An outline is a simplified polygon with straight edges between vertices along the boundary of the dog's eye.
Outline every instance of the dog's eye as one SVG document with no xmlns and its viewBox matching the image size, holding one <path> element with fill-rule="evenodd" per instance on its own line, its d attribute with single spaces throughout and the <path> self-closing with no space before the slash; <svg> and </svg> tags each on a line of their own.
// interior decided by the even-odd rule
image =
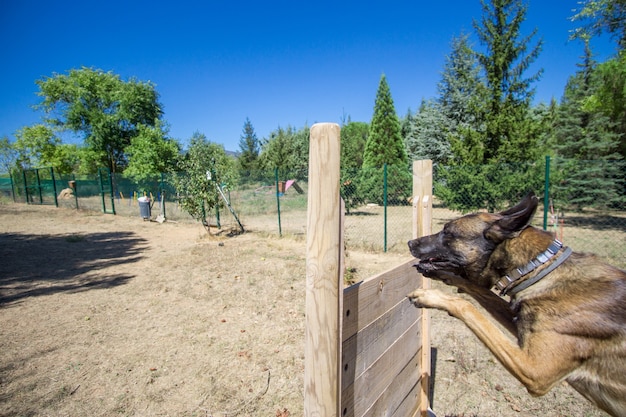
<svg viewBox="0 0 626 417">
<path fill-rule="evenodd" d="M 444 236 L 452 238 L 455 237 L 455 233 L 454 228 L 450 227 L 451 226 L 446 225 L 443 230 Z"/>
</svg>

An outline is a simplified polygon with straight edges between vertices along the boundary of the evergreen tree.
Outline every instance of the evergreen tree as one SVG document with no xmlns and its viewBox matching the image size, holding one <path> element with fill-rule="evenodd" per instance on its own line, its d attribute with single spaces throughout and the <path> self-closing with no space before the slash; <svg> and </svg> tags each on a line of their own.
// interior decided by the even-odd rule
<svg viewBox="0 0 626 417">
<path fill-rule="evenodd" d="M 542 41 L 531 47 L 530 41 L 536 34 L 536 28 L 529 36 L 521 37 L 521 26 L 525 19 L 527 8 L 520 0 L 491 0 L 487 5 L 486 0 L 482 0 L 483 16 L 480 23 L 474 21 L 474 27 L 480 41 L 485 47 L 486 51 L 477 53 L 477 58 L 484 72 L 487 95 L 487 103 L 485 111 L 484 161 L 516 162 L 536 159 L 538 139 L 528 133 L 528 112 L 535 91 L 532 85 L 541 76 L 542 70 L 524 79 L 524 74 L 536 59 L 541 51 Z"/>
<path fill-rule="evenodd" d="M 368 136 L 369 130 L 369 125 L 364 122 L 350 122 L 341 127 L 341 167 L 343 171 L 350 171 L 354 172 L 362 167 L 364 151 Z"/>
<path fill-rule="evenodd" d="M 442 114 L 452 154 L 451 164 L 479 164 L 484 162 L 484 145 L 481 140 L 484 133 L 484 104 L 486 100 L 486 92 L 485 85 L 481 76 L 476 54 L 469 43 L 469 37 L 466 33 L 458 37 L 454 37 L 451 43 L 451 52 L 446 59 L 441 81 L 437 84 L 439 96 L 437 104 Z"/>
<path fill-rule="evenodd" d="M 586 41 L 582 63 L 578 64 L 579 70 L 568 80 L 558 113 L 555 129 L 555 148 L 557 156 L 568 159 L 559 162 L 558 179 L 555 183 L 554 194 L 562 203 L 574 204 L 580 209 L 591 206 L 607 206 L 623 204 L 624 200 L 623 188 L 624 184 L 623 173 L 624 165 L 620 162 L 621 156 L 618 151 L 619 145 L 619 135 L 615 133 L 614 124 L 606 114 L 600 111 L 590 110 L 585 106 L 586 101 L 595 94 L 602 84 L 596 71 L 597 65 L 592 56 L 588 41 Z"/>
<path fill-rule="evenodd" d="M 449 139 L 450 131 L 450 123 L 438 102 L 432 101 L 423 102 L 418 113 L 411 118 L 410 130 L 405 140 L 408 153 L 412 160 L 430 159 L 436 164 L 447 164 L 451 157 L 451 151 Z"/>
<path fill-rule="evenodd" d="M 238 158 L 239 169 L 244 172 L 244 175 L 251 175 L 252 172 L 258 170 L 258 161 L 260 149 L 260 144 L 252 124 L 248 117 L 246 119 L 243 127 L 243 131 L 239 142 L 240 154 Z"/>
<path fill-rule="evenodd" d="M 384 73 L 381 77 L 376 97 L 373 117 L 370 125 L 363 158 L 363 169 L 358 181 L 358 193 L 367 201 L 379 204 L 384 202 L 384 190 L 387 190 L 387 200 L 389 204 L 406 203 L 406 199 L 411 195 L 412 188 L 411 183 L 412 177 L 408 169 L 408 157 L 401 134 L 401 127 Z M 384 185 L 384 166 L 387 166 L 387 186 Z"/>
<path fill-rule="evenodd" d="M 356 122 L 348 121 L 348 123 L 343 125 L 341 129 L 341 195 L 345 203 L 348 214 L 352 208 L 362 201 L 362 196 L 359 195 L 357 186 L 359 178 L 359 172 L 363 164 L 363 158 L 364 150 L 368 135 L 369 125 L 364 122 Z"/>
<path fill-rule="evenodd" d="M 390 165 L 399 165 L 406 166 L 408 162 L 407 155 L 402 138 L 400 124 L 394 105 L 390 90 L 384 74 L 382 74 L 376 96 L 373 117 L 369 129 L 368 138 L 365 147 L 363 159 L 363 168 L 381 167 L 385 164 Z"/>
</svg>

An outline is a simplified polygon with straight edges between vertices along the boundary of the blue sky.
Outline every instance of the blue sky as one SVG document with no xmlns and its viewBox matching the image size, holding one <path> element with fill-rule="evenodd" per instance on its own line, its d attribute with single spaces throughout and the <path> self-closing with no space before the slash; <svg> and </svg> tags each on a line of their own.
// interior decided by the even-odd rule
<svg viewBox="0 0 626 417">
<path fill-rule="evenodd" d="M 42 114 L 30 108 L 39 101 L 35 80 L 84 66 L 115 72 L 125 80 L 131 77 L 155 83 L 170 129 L 170 135 L 185 144 L 195 131 L 203 132 L 210 141 L 223 144 L 227 150 L 237 150 L 246 116 L 250 119 L 260 140 L 273 130 L 290 125 L 298 128 L 318 122 L 339 122 L 348 115 L 353 121 L 370 121 L 380 76 L 386 75 L 398 114 L 404 115 L 410 107 L 414 112 L 422 100 L 434 97 L 452 37 L 465 33 L 473 34 L 472 21 L 482 16 L 480 0 L 358 2 L 354 1 L 330 2 L 267 1 L 263 2 L 206 1 L 59 1 L 3 0 L 0 5 L 0 31 L 2 64 L 0 68 L 0 136 L 12 137 L 18 128 L 40 122 Z M 567 79 L 574 72 L 582 54 L 582 43 L 568 41 L 569 31 L 576 26 L 568 20 L 578 5 L 578 0 L 527 0 L 528 13 L 523 32 L 528 35 L 535 27 L 544 42 L 543 50 L 535 65 L 544 69 L 544 76 L 536 85 L 536 100 L 547 102 L 553 97 L 560 99 Z M 597 60 L 602 61 L 614 53 L 615 45 L 604 38 L 592 41 Z"/>
</svg>

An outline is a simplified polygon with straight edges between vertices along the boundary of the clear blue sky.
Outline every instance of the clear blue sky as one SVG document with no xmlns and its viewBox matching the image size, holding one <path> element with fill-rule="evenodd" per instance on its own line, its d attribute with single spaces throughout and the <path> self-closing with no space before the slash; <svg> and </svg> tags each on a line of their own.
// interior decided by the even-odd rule
<svg viewBox="0 0 626 417">
<path fill-rule="evenodd" d="M 328 1 L 305 2 L 293 1 L 131 1 L 59 1 L 5 0 L 0 3 L 0 31 L 2 64 L 0 68 L 0 136 L 13 137 L 16 129 L 38 122 L 42 116 L 30 107 L 38 102 L 36 80 L 83 66 L 115 72 L 125 80 L 131 77 L 155 83 L 170 127 L 170 135 L 185 144 L 195 131 L 203 132 L 210 141 L 223 144 L 227 150 L 237 150 L 246 116 L 250 119 L 260 140 L 279 126 L 303 127 L 318 122 L 338 122 L 349 115 L 353 121 L 370 121 L 379 80 L 382 73 L 386 75 L 397 111 L 402 117 L 410 107 L 415 112 L 422 99 L 434 97 L 452 37 L 464 32 L 473 34 L 472 21 L 482 16 L 480 0 L 425 1 L 391 0 L 386 2 Z M 528 35 L 535 27 L 545 43 L 540 57 L 535 66 L 544 68 L 544 75 L 536 85 L 536 100 L 547 102 L 553 97 L 560 99 L 567 79 L 574 72 L 582 54 L 582 43 L 568 41 L 569 31 L 575 26 L 568 19 L 578 4 L 578 0 L 526 0 L 529 8 L 523 32 Z M 614 53 L 614 45 L 606 40 L 594 40 L 592 45 L 600 62 Z"/>
</svg>

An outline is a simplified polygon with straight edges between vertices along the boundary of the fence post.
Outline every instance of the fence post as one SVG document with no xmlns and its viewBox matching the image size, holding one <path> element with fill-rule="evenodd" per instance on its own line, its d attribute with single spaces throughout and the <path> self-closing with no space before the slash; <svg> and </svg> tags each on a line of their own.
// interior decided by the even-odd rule
<svg viewBox="0 0 626 417">
<path fill-rule="evenodd" d="M 52 167 L 50 167 L 50 172 L 53 189 L 54 196 L 54 202 L 56 207 L 58 207 L 58 203 L 57 192 L 56 182 L 54 174 L 54 168 Z"/>
<path fill-rule="evenodd" d="M 386 162 L 383 167 L 383 187 L 384 195 L 383 193 L 384 216 L 384 252 L 387 252 L 387 216 L 388 194 L 388 186 L 387 182 L 388 178 L 387 166 Z"/>
<path fill-rule="evenodd" d="M 12 175 L 11 171 L 9 171 L 9 175 L 11 184 L 11 191 L 13 199 L 14 204 L 15 203 L 17 202 L 16 197 L 16 192 L 13 179 L 13 175 Z"/>
<path fill-rule="evenodd" d="M 43 199 L 41 182 L 39 174 L 39 170 L 38 167 L 35 171 L 36 175 L 38 192 L 39 196 L 39 203 L 42 204 L 43 204 Z"/>
<path fill-rule="evenodd" d="M 550 181 L 550 156 L 546 156 L 545 159 L 546 163 L 545 174 L 544 197 L 544 202 L 543 225 L 543 230 L 547 230 L 548 217 L 549 203 L 550 195 L 549 191 Z"/>
<path fill-rule="evenodd" d="M 413 202 L 413 238 L 429 235 L 432 233 L 432 160 L 421 160 L 413 162 L 413 193 L 414 197 Z M 430 316 L 428 310 L 422 308 L 422 374 L 420 396 L 421 415 L 425 417 L 428 413 L 430 392 L 431 358 L 430 345 Z M 430 279 L 423 277 L 423 281 L 422 288 L 428 289 L 431 286 Z"/>
<path fill-rule="evenodd" d="M 276 198 L 277 202 L 278 224 L 279 232 L 279 236 L 282 237 L 281 217 L 280 202 L 279 178 L 278 172 L 278 168 L 276 167 L 274 171 L 275 176 Z"/>
<path fill-rule="evenodd" d="M 29 201 L 28 186 L 27 181 L 26 170 L 22 170 L 23 179 L 24 183 L 24 190 L 25 194 L 26 204 L 27 204 L 31 203 Z"/>
<path fill-rule="evenodd" d="M 310 130 L 308 209 L 307 216 L 306 298 L 305 352 L 304 375 L 304 414 L 308 417 L 333 417 L 340 416 L 341 396 L 340 390 L 341 336 L 342 296 L 341 244 L 340 231 L 341 225 L 340 206 L 340 129 L 337 124 L 319 123 L 312 126 Z"/>
</svg>

